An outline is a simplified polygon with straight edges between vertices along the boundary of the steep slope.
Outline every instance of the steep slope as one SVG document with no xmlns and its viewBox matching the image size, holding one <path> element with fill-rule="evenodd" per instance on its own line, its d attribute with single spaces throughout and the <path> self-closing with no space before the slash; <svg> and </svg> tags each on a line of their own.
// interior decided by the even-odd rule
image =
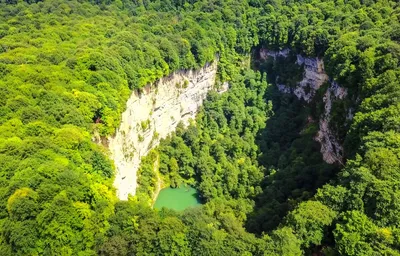
<svg viewBox="0 0 400 256">
<path fill-rule="evenodd" d="M 333 101 L 338 100 L 343 100 L 347 95 L 347 89 L 341 86 L 330 78 L 326 73 L 323 60 L 317 57 L 313 58 L 305 57 L 300 54 L 297 54 L 295 64 L 303 68 L 302 79 L 293 86 L 287 85 L 279 82 L 279 75 L 276 76 L 276 85 L 281 93 L 290 93 L 295 95 L 299 99 L 309 103 L 313 100 L 317 92 L 325 83 L 328 84 L 323 97 L 323 112 L 320 117 L 319 122 L 319 129 L 314 139 L 321 144 L 321 151 L 324 161 L 330 164 L 337 163 L 343 164 L 343 146 L 337 137 L 337 132 L 330 127 L 331 113 Z M 285 49 L 279 52 L 261 48 L 259 55 L 262 61 L 268 61 L 268 58 L 273 58 L 273 62 L 278 58 L 287 58 L 290 53 L 290 49 Z M 279 74 L 287 77 L 290 74 Z"/>
<path fill-rule="evenodd" d="M 147 154 L 150 150 L 158 145 L 161 139 L 166 138 L 177 126 L 181 121 L 186 127 L 189 123 L 189 120 L 194 118 L 209 90 L 213 89 L 215 81 L 217 69 L 217 60 L 199 70 L 178 71 L 167 77 L 161 79 L 152 85 L 146 86 L 142 92 L 137 91 L 133 92 L 127 103 L 127 107 L 122 116 L 121 126 L 117 129 L 115 136 L 109 138 L 109 148 L 116 167 L 116 175 L 114 184 L 118 191 L 117 194 L 119 199 L 123 200 L 127 200 L 129 194 L 135 195 L 136 189 L 136 174 L 140 164 L 141 158 Z"/>
<path fill-rule="evenodd" d="M 400 255 L 400 100 L 400 5 L 398 1 L 349 0 L 345 1 L 323 0 L 301 1 L 273 0 L 138 0 L 0 0 L 0 255 L 190 255 L 372 255 Z M 211 93 L 195 126 L 165 141 L 164 151 L 160 153 L 160 173 L 175 184 L 188 180 L 198 186 L 206 205 L 180 214 L 170 211 L 155 211 L 139 200 L 117 200 L 113 184 L 115 171 L 104 147 L 91 141 L 93 133 L 109 137 L 118 128 L 132 90 L 142 89 L 177 70 L 199 68 L 214 59 L 219 54 L 218 75 L 221 81 L 229 81 L 232 86 L 227 94 Z M 265 76 L 238 71 L 252 48 L 260 45 L 276 50 L 275 59 L 294 57 L 290 65 L 276 65 L 276 69 L 287 69 L 289 76 L 279 76 L 278 83 L 285 94 L 264 83 Z M 260 237 L 245 231 L 243 226 L 253 209 L 260 203 L 269 210 L 259 215 L 254 224 Z M 263 154 L 258 147 L 260 131 L 265 128 L 271 132 Z M 151 123 L 144 119 L 140 123 L 141 140 L 152 135 L 144 133 Z M 137 196 L 148 183 L 145 193 L 152 188 L 151 177 L 136 188 Z M 335 162 L 344 153 L 345 165 L 324 163 L 320 151 L 322 147 L 326 162 Z M 259 164 L 260 154 L 274 160 L 272 166 Z M 298 59 L 298 54 L 323 58 L 324 69 L 318 58 Z M 272 105 L 266 101 L 271 94 L 278 95 Z M 265 193 L 265 200 L 255 202 L 259 193 Z M 262 225 L 270 220 L 276 224 Z M 321 146 L 314 139 L 321 140 Z"/>
</svg>

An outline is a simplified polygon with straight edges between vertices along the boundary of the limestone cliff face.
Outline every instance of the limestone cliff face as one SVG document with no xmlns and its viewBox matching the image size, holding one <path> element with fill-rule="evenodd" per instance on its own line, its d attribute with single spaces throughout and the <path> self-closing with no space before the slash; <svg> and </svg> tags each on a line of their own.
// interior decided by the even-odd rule
<svg viewBox="0 0 400 256">
<path fill-rule="evenodd" d="M 329 86 L 324 95 L 323 101 L 324 103 L 324 112 L 320 118 L 319 123 L 319 130 L 314 139 L 321 144 L 321 151 L 324 161 L 330 164 L 343 162 L 343 148 L 335 134 L 329 127 L 329 122 L 331 118 L 332 102 L 336 100 L 343 100 L 347 95 L 347 90 L 339 85 L 334 81 L 330 80 L 325 71 L 323 60 L 318 58 L 308 58 L 298 54 L 297 57 L 296 64 L 303 65 L 304 69 L 303 78 L 294 88 L 281 84 L 276 84 L 279 90 L 284 93 L 292 93 L 299 99 L 301 99 L 307 102 L 311 102 L 317 91 L 324 83 L 328 82 Z M 269 57 L 286 57 L 290 54 L 290 49 L 285 49 L 278 52 L 270 51 L 261 48 L 260 53 L 260 59 L 266 59 Z M 350 110 L 347 118 L 351 119 L 352 115 Z"/>
<path fill-rule="evenodd" d="M 287 57 L 290 52 L 290 50 L 288 49 L 284 49 L 280 51 L 273 51 L 263 48 L 261 48 L 260 51 L 260 58 L 265 60 L 266 59 L 269 57 L 274 57 L 272 58 L 281 57 Z"/>
<path fill-rule="evenodd" d="M 134 92 L 128 100 L 126 110 L 122 115 L 122 121 L 114 137 L 110 137 L 108 140 L 109 149 L 116 168 L 116 176 L 114 184 L 117 189 L 117 194 L 120 200 L 127 200 L 129 194 L 135 195 L 137 183 L 137 171 L 140 165 L 141 157 L 145 156 L 151 149 L 158 145 L 161 139 L 166 137 L 175 130 L 177 126 L 181 121 L 187 126 L 190 119 L 194 119 L 207 94 L 214 86 L 217 69 L 217 63 L 215 62 L 196 71 L 192 70 L 176 72 L 169 76 L 161 79 L 154 84 L 145 88 L 142 93 Z"/>
<path fill-rule="evenodd" d="M 344 99 L 347 95 L 347 91 L 345 88 L 341 87 L 335 82 L 331 82 L 323 98 L 324 104 L 324 114 L 320 117 L 319 126 L 319 130 L 315 138 L 321 145 L 321 152 L 323 156 L 324 161 L 328 163 L 332 164 L 336 162 L 343 164 L 343 148 L 337 139 L 334 133 L 330 130 L 329 124 L 331 117 L 332 102 L 335 100 L 340 100 Z"/>
<path fill-rule="evenodd" d="M 324 69 L 324 65 L 322 60 L 318 58 L 306 58 L 298 54 L 296 64 L 300 65 L 304 65 L 304 69 L 303 80 L 299 82 L 297 87 L 295 88 L 293 92 L 299 99 L 303 99 L 308 102 L 310 102 L 314 96 L 316 92 L 328 79 L 328 77 Z"/>
</svg>

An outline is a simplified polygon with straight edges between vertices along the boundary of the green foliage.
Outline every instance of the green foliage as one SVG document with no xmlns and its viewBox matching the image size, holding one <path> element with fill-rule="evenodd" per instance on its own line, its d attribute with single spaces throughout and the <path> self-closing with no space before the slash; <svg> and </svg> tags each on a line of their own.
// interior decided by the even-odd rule
<svg viewBox="0 0 400 256">
<path fill-rule="evenodd" d="M 148 119 L 146 120 L 141 122 L 141 127 L 142 131 L 145 131 L 150 128 L 150 119 Z"/>
<path fill-rule="evenodd" d="M 260 145 L 261 155 L 258 157 L 259 163 L 266 167 L 265 177 L 262 183 L 263 193 L 258 196 L 256 200 L 256 206 L 248 221 L 247 226 L 251 231 L 260 233 L 267 230 L 271 230 L 277 227 L 282 221 L 285 216 L 290 210 L 294 210 L 299 203 L 312 197 L 317 189 L 330 180 L 338 170 L 338 167 L 334 165 L 329 165 L 324 162 L 320 153 L 320 145 L 313 139 L 318 129 L 317 117 L 311 108 L 306 106 L 294 96 L 290 95 L 283 95 L 274 87 L 266 94 L 266 99 L 272 101 L 274 114 L 267 122 L 265 127 L 257 139 L 258 144 Z"/>
<path fill-rule="evenodd" d="M 358 211 L 353 211 L 342 214 L 334 232 L 335 239 L 337 244 L 336 245 L 340 253 L 346 255 L 375 255 L 378 253 L 381 255 L 400 255 L 398 251 L 391 248 L 396 242 L 395 241 L 398 237 L 398 232 L 393 232 L 393 228 L 386 228 L 388 227 L 381 228 L 377 227 L 366 215 Z"/>
<path fill-rule="evenodd" d="M 152 150 L 147 156 L 142 159 L 140 167 L 137 174 L 138 178 L 138 185 L 136 193 L 137 193 L 136 197 L 141 201 L 145 202 L 148 201 L 152 201 L 154 192 L 157 182 L 157 178 L 156 173 L 158 172 L 157 168 L 158 162 L 158 152 Z"/>
<path fill-rule="evenodd" d="M 186 131 L 178 130 L 177 135 L 167 139 L 161 143 L 160 152 L 160 171 L 174 188 L 183 180 L 190 184 L 196 179 L 196 185 L 202 196 L 203 200 L 208 201 L 214 198 L 238 199 L 251 197 L 260 192 L 259 184 L 263 175 L 262 170 L 257 163 L 257 156 L 259 152 L 254 140 L 258 133 L 264 126 L 272 107 L 263 100 L 267 86 L 266 82 L 262 81 L 259 73 L 248 71 L 243 75 L 237 76 L 230 86 L 230 90 L 222 95 L 213 92 L 209 94 L 203 110 L 199 114 L 195 125 L 190 126 Z"/>
<path fill-rule="evenodd" d="M 287 226 L 291 227 L 299 238 L 305 248 L 309 248 L 311 244 L 317 245 L 321 244 L 322 240 L 325 236 L 326 230 L 331 224 L 336 215 L 336 213 L 321 203 L 317 201 L 307 201 L 302 203 L 293 211 L 289 213 L 286 219 Z"/>
<path fill-rule="evenodd" d="M 236 49 L 247 53 L 255 42 L 252 36 L 236 33 L 236 28 L 243 30 L 250 18 L 243 14 L 249 7 L 245 2 L 225 1 L 207 10 L 208 4 L 200 3 L 178 14 L 175 8 L 183 8 L 183 3 L 151 1 L 46 1 L 0 1 L 0 205 L 0 255 L 93 255 L 97 251 L 106 255 L 133 253 L 160 245 L 161 251 L 157 254 L 187 254 L 187 243 L 176 219 L 162 222 L 166 230 L 177 229 L 166 233 L 157 241 L 152 238 L 150 243 L 140 245 L 139 238 L 134 245 L 120 234 L 107 237 L 108 232 L 114 224 L 110 218 L 115 215 L 115 190 L 112 186 L 113 164 L 106 155 L 106 150 L 92 142 L 91 137 L 105 137 L 113 134 L 118 125 L 127 100 L 132 90 L 141 88 L 176 70 L 198 68 L 219 58 L 220 78 L 230 80 L 231 70 L 238 57 Z M 139 193 L 144 196 L 149 194 L 154 185 L 152 164 L 144 161 L 142 166 Z M 222 17 L 222 12 L 238 14 L 228 20 Z M 193 174 L 193 170 L 187 169 L 184 173 L 187 177 Z M 248 36 L 239 46 L 238 37 Z M 145 131 L 150 124 L 146 121 L 141 126 Z M 180 182 L 177 172 L 175 184 Z M 176 164 L 171 163 L 172 169 L 177 169 Z M 127 248 L 130 244 L 138 249 Z"/>
<path fill-rule="evenodd" d="M 263 47 L 275 50 L 290 47 L 294 52 L 323 58 L 329 77 L 348 89 L 347 100 L 334 102 L 332 106 L 331 126 L 345 143 L 344 151 L 347 162 L 336 179 L 332 179 L 336 170 L 329 171 L 323 167 L 321 175 L 314 174 L 303 184 L 294 183 L 299 179 L 303 180 L 303 170 L 311 164 L 300 165 L 311 155 L 286 165 L 290 168 L 301 167 L 300 177 L 291 172 L 280 187 L 278 182 L 283 178 L 276 178 L 282 171 L 278 164 L 286 163 L 293 152 L 292 147 L 279 151 L 283 143 L 269 143 L 260 149 L 267 158 L 261 158 L 263 165 L 275 162 L 270 171 L 270 182 L 263 187 L 264 197 L 260 196 L 259 208 L 250 218 L 249 227 L 259 232 L 269 230 L 280 223 L 279 216 L 292 209 L 286 219 L 304 221 L 311 230 L 296 228 L 300 231 L 302 245 L 308 247 L 307 243 L 318 245 L 326 245 L 343 255 L 398 255 L 398 243 L 396 239 L 399 210 L 397 202 L 399 188 L 398 184 L 399 158 L 398 146 L 399 118 L 398 104 L 399 82 L 399 42 L 393 34 L 397 34 L 398 16 L 398 4 L 393 1 L 380 2 L 372 1 L 317 1 L 305 2 L 260 1 L 256 6 L 266 4 L 258 21 L 261 34 L 259 38 Z M 297 72 L 290 74 L 291 66 L 279 64 L 279 57 L 277 61 L 264 63 L 256 67 L 269 71 L 271 81 L 291 85 L 297 81 Z M 340 214 L 329 216 L 324 228 L 318 225 L 319 207 L 310 211 L 315 217 L 299 210 L 306 204 L 301 202 L 298 209 L 294 207 L 298 202 L 311 197 L 315 188 L 319 188 L 314 198 L 306 203 L 319 203 Z M 267 125 L 267 129 L 283 130 L 287 133 L 296 129 L 284 129 L 290 125 L 301 128 L 305 125 L 296 125 L 283 121 Z M 321 112 L 316 109 L 310 111 L 311 117 L 318 118 Z M 270 141 L 274 142 L 283 135 L 275 133 Z M 329 178 L 316 183 L 310 181 L 324 176 Z M 354 115 L 352 122 L 346 119 L 350 110 Z M 311 246 L 308 250 L 318 252 L 318 247 Z M 289 119 L 295 124 L 298 114 Z M 303 142 L 303 148 L 312 148 Z M 323 101 L 318 93 L 316 100 Z M 321 93 L 327 89 L 322 86 Z M 315 108 L 316 102 L 310 104 Z M 322 185 L 330 180 L 330 184 Z M 296 200 L 291 200 L 286 203 L 287 198 Z M 258 226 L 264 221 L 263 227 Z"/>
<path fill-rule="evenodd" d="M 300 255 L 306 253 L 328 251 L 345 255 L 398 255 L 400 240 L 399 171 L 400 167 L 399 42 L 399 4 L 395 1 L 285 1 L 277 0 L 177 1 L 173 0 L 115 1 L 7 0 L 0 3 L 0 255 L 192 255 Z M 195 124 L 163 141 L 159 149 L 159 171 L 168 185 L 176 186 L 183 182 L 192 184 L 199 190 L 206 205 L 180 214 L 168 210 L 156 211 L 147 206 L 155 187 L 154 165 L 155 153 L 144 159 L 139 175 L 138 197 L 126 202 L 117 202 L 112 184 L 113 166 L 102 147 L 92 142 L 92 137 L 113 135 L 132 90 L 141 89 L 176 70 L 198 68 L 218 58 L 218 82 L 230 81 L 231 90 L 223 95 L 211 92 Z M 288 96 L 280 96 L 255 72 L 238 72 L 237 66 L 254 46 L 277 50 L 289 47 L 295 53 L 322 57 L 329 77 L 348 89 L 348 100 L 333 104 L 331 125 L 345 142 L 346 163 L 335 179 L 339 167 L 323 163 L 314 137 L 320 112 L 314 102 L 308 107 Z M 271 81 L 293 85 L 301 76 L 301 70 L 280 60 L 261 66 Z M 352 122 L 345 119 L 350 106 L 355 114 Z M 243 229 L 244 222 L 249 229 L 263 235 L 258 237 Z"/>
<path fill-rule="evenodd" d="M 264 249 L 264 255 L 267 256 L 296 256 L 303 255 L 300 248 L 301 242 L 294 234 L 292 229 L 287 227 L 283 227 L 283 228 L 273 231 L 271 235 L 266 235 L 262 238 L 267 241 L 267 245 Z"/>
</svg>

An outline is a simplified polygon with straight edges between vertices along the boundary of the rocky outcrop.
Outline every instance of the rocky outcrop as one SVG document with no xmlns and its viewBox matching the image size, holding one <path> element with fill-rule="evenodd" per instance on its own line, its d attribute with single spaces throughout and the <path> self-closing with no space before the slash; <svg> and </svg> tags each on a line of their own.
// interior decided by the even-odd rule
<svg viewBox="0 0 400 256">
<path fill-rule="evenodd" d="M 319 130 L 315 138 L 321 145 L 321 152 L 323 156 L 324 161 L 330 164 L 337 162 L 343 165 L 343 147 L 339 142 L 334 134 L 329 127 L 329 123 L 331 118 L 332 102 L 335 100 L 340 100 L 344 99 L 347 95 L 347 91 L 345 88 L 341 87 L 335 82 L 331 82 L 323 98 L 324 104 L 324 114 L 320 117 L 319 126 Z"/>
<path fill-rule="evenodd" d="M 311 102 L 316 93 L 324 83 L 328 82 L 329 86 L 324 95 L 323 101 L 324 103 L 324 112 L 320 118 L 319 125 L 319 130 L 314 139 L 321 144 L 321 151 L 324 161 L 330 164 L 343 162 L 343 148 L 336 136 L 334 132 L 330 129 L 329 124 L 331 118 L 332 102 L 335 100 L 343 100 L 347 95 L 347 89 L 340 86 L 334 81 L 330 81 L 328 76 L 325 71 L 323 60 L 318 58 L 308 58 L 298 54 L 297 56 L 296 64 L 303 65 L 304 69 L 303 78 L 294 88 L 283 84 L 277 84 L 278 90 L 284 93 L 292 93 L 299 99 L 301 99 L 307 102 Z M 260 50 L 260 58 L 265 60 L 269 57 L 275 58 L 280 57 L 288 57 L 290 52 L 289 48 L 278 52 L 269 51 L 264 48 Z M 349 110 L 348 118 L 352 118 L 352 112 Z"/>
<path fill-rule="evenodd" d="M 108 139 L 108 145 L 111 153 L 111 157 L 114 161 L 116 169 L 116 175 L 114 184 L 117 189 L 117 194 L 120 200 L 127 200 L 129 194 L 135 195 L 137 183 L 137 178 L 136 174 L 140 164 L 141 158 L 147 154 L 150 150 L 158 145 L 161 139 L 166 137 L 176 129 L 177 125 L 182 121 L 184 125 L 188 125 L 190 119 L 194 119 L 207 94 L 214 86 L 217 69 L 217 63 L 215 62 L 197 71 L 192 70 L 176 72 L 169 76 L 161 79 L 154 84 L 146 87 L 141 93 L 136 91 L 131 96 L 127 102 L 127 106 L 126 110 L 122 115 L 122 121 L 114 136 Z"/>
<path fill-rule="evenodd" d="M 231 85 L 227 82 L 224 82 L 218 89 L 217 87 L 217 91 L 220 95 L 221 94 L 229 90 L 230 86 Z"/>
<path fill-rule="evenodd" d="M 306 58 L 298 54 L 296 64 L 300 65 L 304 65 L 304 69 L 303 80 L 298 83 L 297 87 L 293 89 L 293 93 L 300 99 L 307 101 L 305 102 L 310 102 L 314 96 L 316 92 L 328 79 L 328 77 L 324 69 L 324 65 L 322 60 L 318 58 Z"/>
<path fill-rule="evenodd" d="M 265 48 L 261 48 L 259 53 L 260 57 L 262 60 L 266 60 L 269 57 L 274 57 L 272 58 L 281 57 L 288 57 L 290 50 L 286 48 L 282 50 L 278 51 L 272 51 Z"/>
</svg>

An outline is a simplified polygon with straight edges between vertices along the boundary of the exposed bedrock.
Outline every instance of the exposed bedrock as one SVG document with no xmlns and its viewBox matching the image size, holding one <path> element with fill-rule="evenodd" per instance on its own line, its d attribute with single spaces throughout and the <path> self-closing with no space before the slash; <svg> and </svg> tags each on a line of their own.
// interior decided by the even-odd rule
<svg viewBox="0 0 400 256">
<path fill-rule="evenodd" d="M 139 168 L 141 157 L 145 156 L 149 151 L 158 145 L 161 139 L 166 137 L 176 129 L 177 125 L 182 121 L 184 125 L 188 125 L 190 119 L 194 119 L 207 94 L 214 86 L 217 69 L 217 62 L 215 61 L 211 64 L 207 65 L 199 70 L 186 70 L 176 72 L 167 77 L 161 79 L 155 83 L 144 88 L 142 92 L 134 91 L 128 101 L 126 109 L 122 116 L 122 120 L 120 125 L 113 137 L 108 138 L 109 149 L 116 168 L 116 175 L 114 184 L 117 189 L 117 196 L 122 200 L 127 200 L 129 194 L 135 195 L 137 184 L 137 171 Z"/>
</svg>

